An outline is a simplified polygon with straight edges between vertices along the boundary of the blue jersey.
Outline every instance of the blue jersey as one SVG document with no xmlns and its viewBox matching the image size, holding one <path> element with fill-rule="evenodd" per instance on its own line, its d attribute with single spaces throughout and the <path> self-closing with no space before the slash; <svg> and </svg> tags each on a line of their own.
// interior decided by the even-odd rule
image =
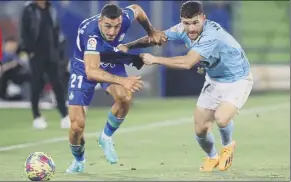
<svg viewBox="0 0 291 182">
<path fill-rule="evenodd" d="M 83 21 L 80 25 L 78 29 L 78 33 L 76 42 L 76 46 L 74 50 L 74 58 L 75 58 L 80 61 L 83 61 L 84 55 L 85 52 L 89 52 L 93 54 L 97 53 L 104 51 L 117 51 L 116 47 L 120 44 L 121 44 L 124 38 L 126 33 L 130 26 L 132 21 L 134 20 L 134 11 L 129 8 L 125 8 L 124 10 L 123 8 L 122 19 L 123 17 L 120 31 L 116 37 L 113 41 L 107 42 L 103 37 L 98 26 L 98 20 L 100 16 L 100 14 L 97 15 L 87 19 Z"/>
<path fill-rule="evenodd" d="M 195 40 L 191 41 L 184 30 L 182 23 L 176 25 L 165 31 L 169 41 L 170 40 L 179 40 L 183 41 L 188 49 L 196 52 L 204 58 L 199 62 L 205 69 L 208 76 L 212 79 L 219 82 L 234 82 L 243 78 L 250 74 L 250 65 L 248 60 L 240 44 L 226 31 L 217 23 L 209 20 L 206 20 L 203 26 L 203 30 L 200 36 Z"/>
<path fill-rule="evenodd" d="M 92 80 L 88 80 L 85 70 L 84 60 L 84 54 L 87 53 L 94 54 L 98 54 L 101 52 L 118 52 L 117 47 L 123 40 L 125 35 L 131 24 L 134 19 L 134 12 L 129 8 L 125 8 L 122 12 L 122 22 L 120 31 L 116 37 L 113 41 L 106 41 L 103 37 L 99 29 L 98 24 L 99 15 L 94 16 L 83 21 L 80 25 L 78 29 L 78 33 L 74 53 L 70 63 L 70 77 L 68 89 L 69 97 L 69 105 L 80 105 L 85 106 L 89 106 L 94 94 L 95 88 L 98 82 Z M 127 74 L 125 70 L 125 66 L 122 64 L 102 63 L 100 63 L 100 68 L 114 75 L 125 77 L 127 77 Z M 104 83 L 100 83 L 101 87 L 105 90 L 110 86 L 110 83 L 106 83 L 102 82 Z"/>
</svg>

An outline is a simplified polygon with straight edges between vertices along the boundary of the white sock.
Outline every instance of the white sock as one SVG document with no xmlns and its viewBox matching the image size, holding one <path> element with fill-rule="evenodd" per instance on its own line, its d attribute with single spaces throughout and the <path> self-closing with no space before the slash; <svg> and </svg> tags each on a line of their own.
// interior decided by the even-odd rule
<svg viewBox="0 0 291 182">
<path fill-rule="evenodd" d="M 101 134 L 101 137 L 106 139 L 110 139 L 111 137 L 106 135 L 104 132 L 104 129 Z"/>
<path fill-rule="evenodd" d="M 216 155 L 212 157 L 210 157 L 210 159 L 214 159 L 218 158 L 218 154 L 216 152 Z"/>
</svg>

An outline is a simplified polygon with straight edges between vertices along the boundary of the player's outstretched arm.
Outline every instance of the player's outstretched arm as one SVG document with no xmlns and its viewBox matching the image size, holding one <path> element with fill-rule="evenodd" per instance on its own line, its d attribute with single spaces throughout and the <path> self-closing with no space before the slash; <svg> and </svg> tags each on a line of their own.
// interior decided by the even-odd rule
<svg viewBox="0 0 291 182">
<path fill-rule="evenodd" d="M 161 44 L 162 41 L 166 41 L 166 37 L 164 33 L 161 31 L 155 30 L 151 24 L 150 21 L 147 16 L 145 12 L 139 5 L 135 4 L 131 5 L 127 7 L 131 9 L 134 11 L 134 17 L 145 30 L 147 33 L 149 37 L 148 38 L 148 42 L 152 42 L 155 44 Z"/>
<path fill-rule="evenodd" d="M 180 23 L 168 29 L 163 31 L 163 35 L 165 36 L 159 43 L 151 42 L 149 36 L 146 36 L 128 43 L 126 44 L 123 45 L 128 49 L 144 48 L 156 45 L 160 45 L 159 46 L 164 44 L 171 40 L 183 40 L 183 39 L 180 33 L 183 28 Z"/>
<path fill-rule="evenodd" d="M 141 77 L 128 77 L 128 78 L 116 76 L 109 73 L 101 69 L 100 68 L 100 55 L 98 54 L 84 54 L 85 69 L 86 73 L 88 79 L 100 82 L 104 82 L 122 85 L 124 87 L 132 92 L 138 91 L 142 88 L 143 84 L 141 80 Z"/>
<path fill-rule="evenodd" d="M 134 14 L 134 19 L 138 21 L 139 23 L 144 29 L 147 33 L 149 36 L 154 30 L 154 29 L 151 24 L 146 14 L 142 8 L 138 5 L 137 4 L 133 4 L 129 6 L 126 8 L 131 8 L 129 9 L 133 10 Z"/>
<path fill-rule="evenodd" d="M 150 40 L 149 36 L 145 36 L 143 37 L 128 43 L 122 45 L 126 47 L 126 50 L 128 49 L 129 51 L 130 49 L 145 48 L 155 46 L 160 46 L 165 44 L 166 42 L 167 44 L 168 39 L 166 38 L 161 41 L 159 42 L 161 43 L 156 43 Z M 124 51 L 126 52 L 128 52 L 126 51 Z"/>
<path fill-rule="evenodd" d="M 196 52 L 192 50 L 191 50 L 186 54 L 188 55 L 173 57 L 157 57 L 147 53 L 142 54 L 141 56 L 145 64 L 149 65 L 152 64 L 157 64 L 162 65 L 173 68 L 180 69 L 189 69 L 191 68 L 200 61 L 202 57 Z"/>
<path fill-rule="evenodd" d="M 154 46 L 157 44 L 149 41 L 149 37 L 148 36 L 144 36 L 146 37 L 143 37 L 133 41 L 126 44 L 123 44 L 129 49 L 143 48 L 152 47 L 150 46 Z"/>
</svg>

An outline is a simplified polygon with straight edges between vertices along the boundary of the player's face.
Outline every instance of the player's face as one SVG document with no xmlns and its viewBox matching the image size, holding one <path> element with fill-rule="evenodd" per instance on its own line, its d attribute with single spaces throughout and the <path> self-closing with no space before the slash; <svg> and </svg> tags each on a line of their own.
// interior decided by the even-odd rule
<svg viewBox="0 0 291 182">
<path fill-rule="evenodd" d="M 194 40 L 198 38 L 198 37 L 201 33 L 203 29 L 203 25 L 205 21 L 206 18 L 205 15 L 201 14 L 191 18 L 181 18 L 181 21 L 188 36 L 191 40 Z"/>
<path fill-rule="evenodd" d="M 115 19 L 110 19 L 106 17 L 101 17 L 99 20 L 99 26 L 102 33 L 105 38 L 109 41 L 113 41 L 119 32 L 121 28 L 122 21 L 122 17 L 121 16 Z"/>
<path fill-rule="evenodd" d="M 4 50 L 9 53 L 15 53 L 18 47 L 18 43 L 15 41 L 9 41 L 7 42 L 6 42 L 4 46 Z"/>
</svg>

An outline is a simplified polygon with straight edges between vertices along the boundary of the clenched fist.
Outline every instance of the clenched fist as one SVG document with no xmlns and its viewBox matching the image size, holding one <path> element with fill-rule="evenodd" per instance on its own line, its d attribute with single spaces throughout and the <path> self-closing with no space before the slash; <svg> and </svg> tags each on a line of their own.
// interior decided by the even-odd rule
<svg viewBox="0 0 291 182">
<path fill-rule="evenodd" d="M 119 44 L 117 47 L 117 49 L 123 52 L 128 52 L 128 47 L 123 44 Z"/>
<path fill-rule="evenodd" d="M 156 63 L 157 63 L 157 57 L 154 56 L 148 53 L 144 53 L 140 54 L 140 56 L 142 59 L 144 63 L 144 64 L 149 65 Z"/>
<path fill-rule="evenodd" d="M 150 35 L 149 33 L 149 43 L 154 43 L 152 44 L 160 45 L 164 44 L 167 40 L 167 37 L 163 31 L 155 30 L 154 29 Z"/>
</svg>

